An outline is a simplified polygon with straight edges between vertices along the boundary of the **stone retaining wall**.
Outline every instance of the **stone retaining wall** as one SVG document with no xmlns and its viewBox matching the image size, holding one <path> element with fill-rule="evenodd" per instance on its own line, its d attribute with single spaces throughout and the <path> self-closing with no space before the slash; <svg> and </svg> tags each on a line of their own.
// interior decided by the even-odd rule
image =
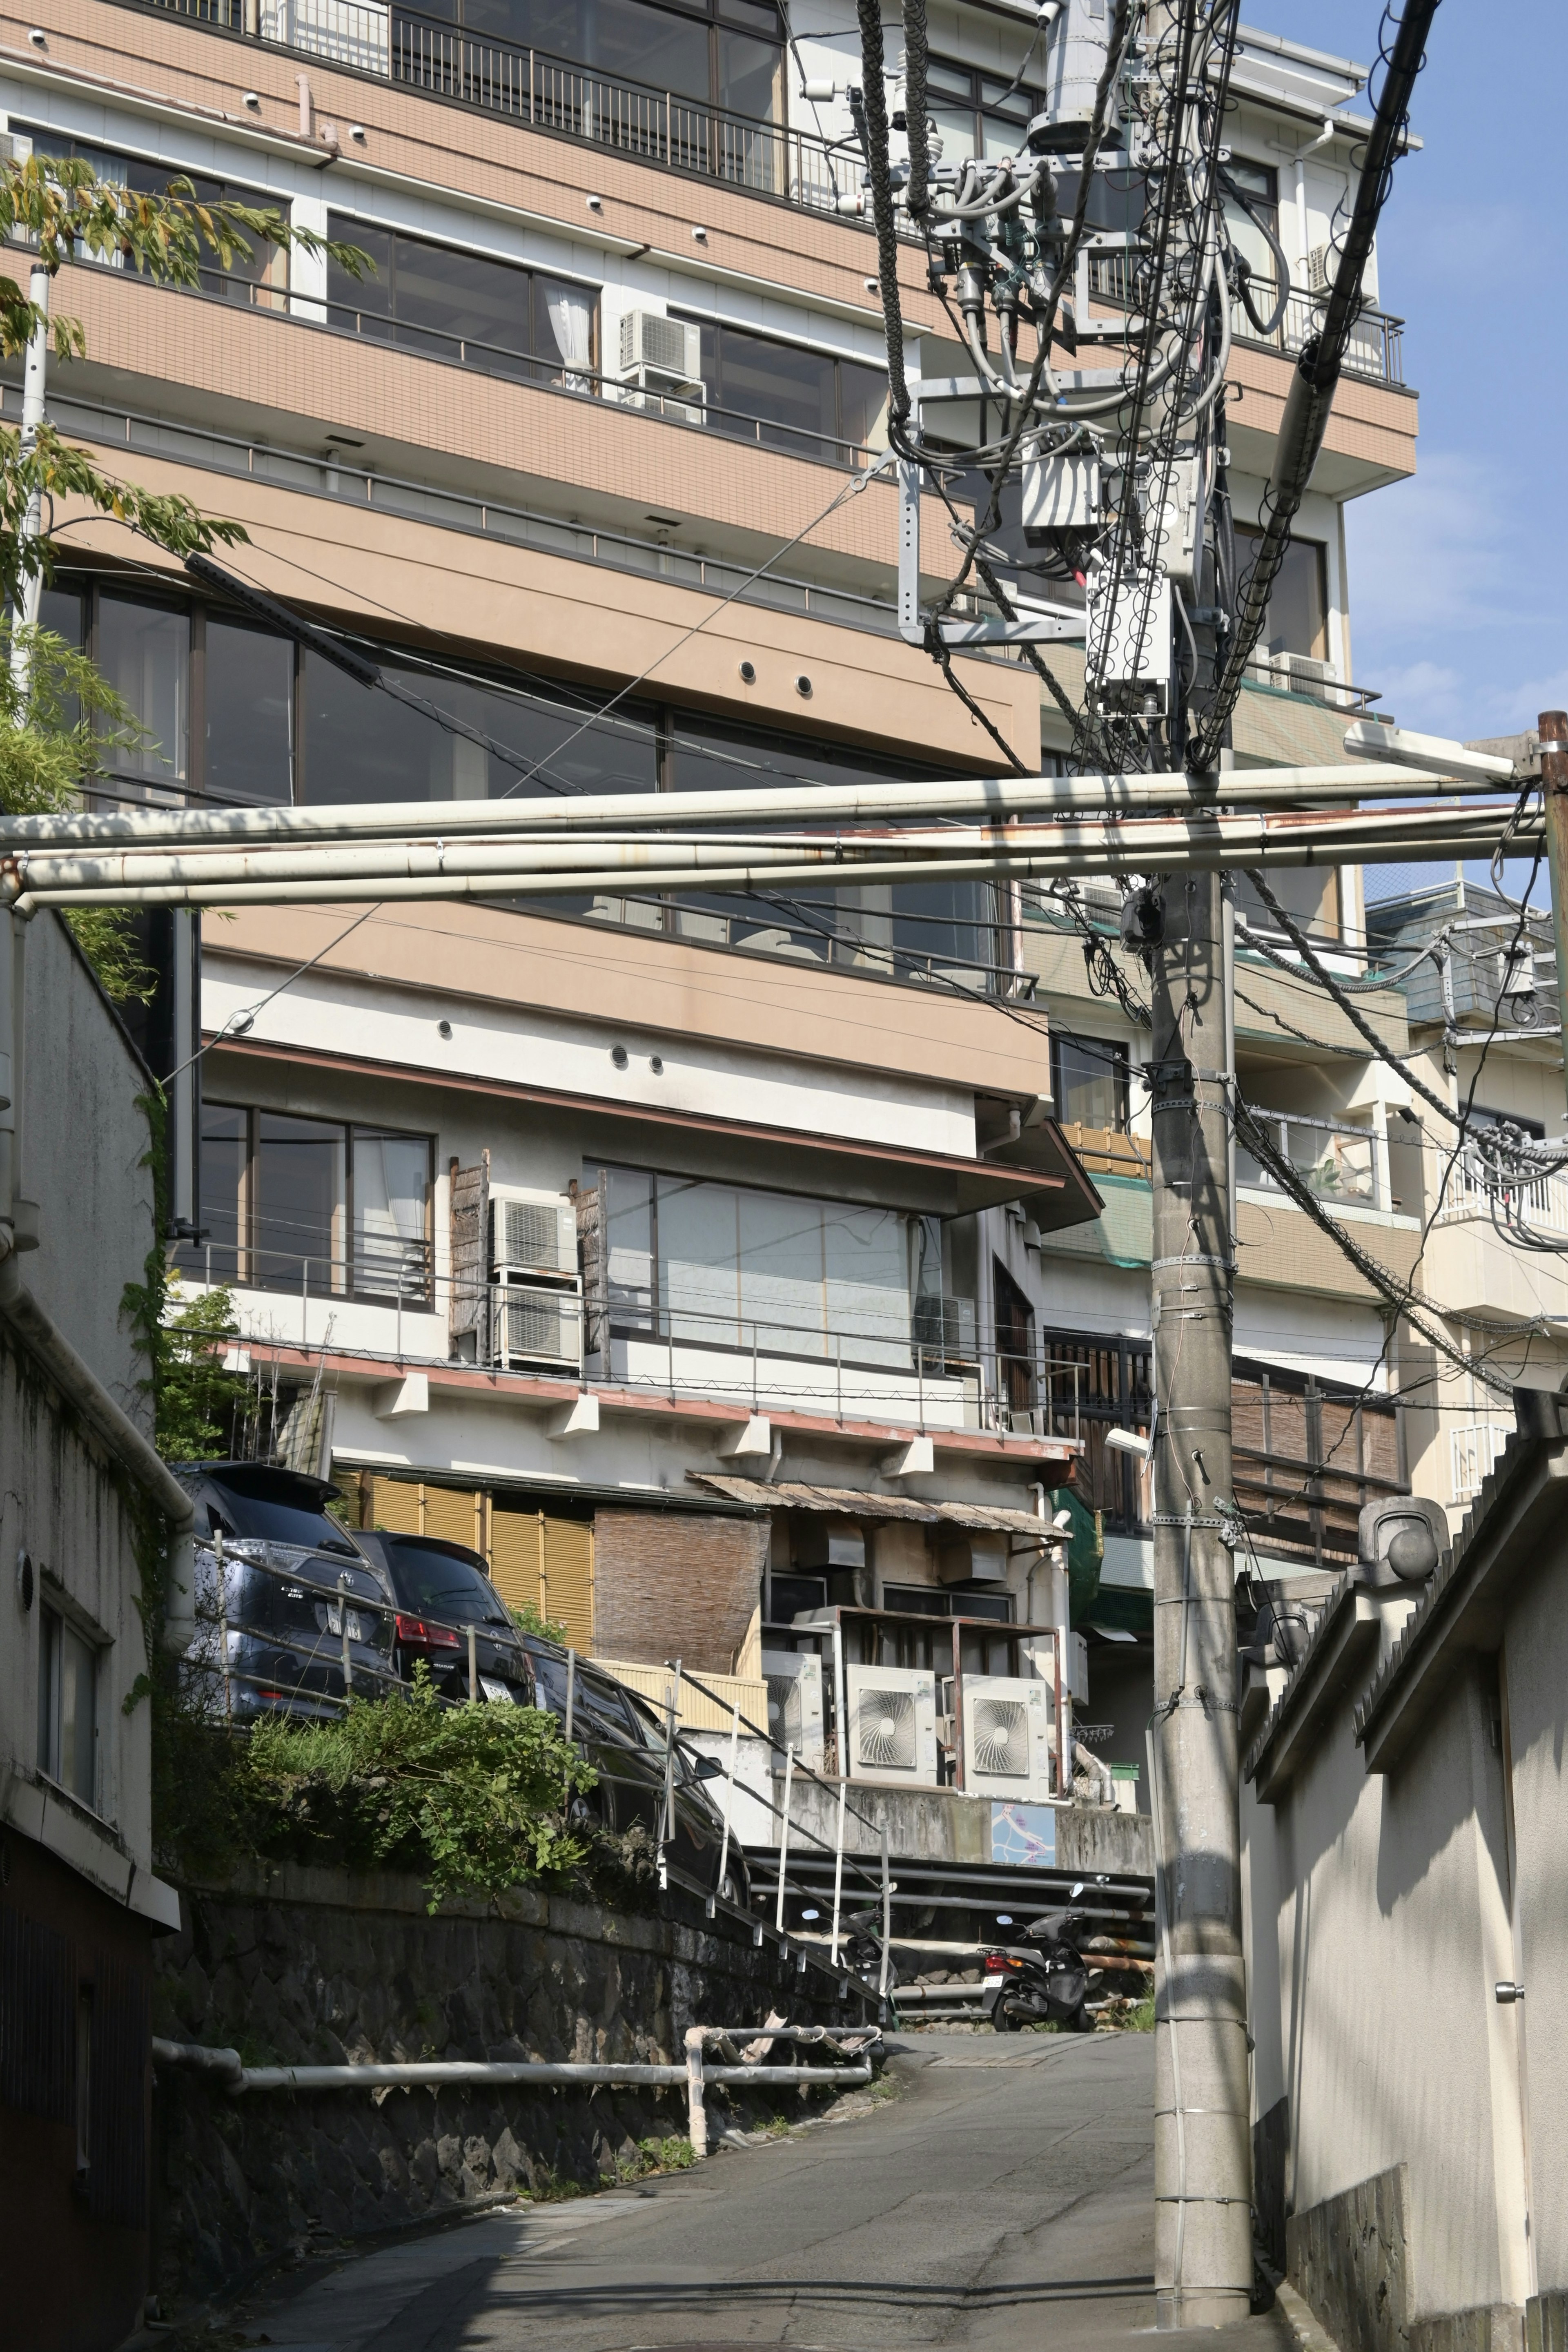
<svg viewBox="0 0 1568 2352">
<path fill-rule="evenodd" d="M 559 1897 L 518 1891 L 496 1910 L 454 1902 L 430 1916 L 415 1879 L 288 1868 L 246 1884 L 183 1892 L 181 1930 L 156 1951 L 154 2033 L 236 2050 L 249 2064 L 446 2060 L 680 2061 L 688 2023 L 759 2021 L 772 2007 L 793 2022 L 860 2023 L 870 2011 L 862 1996 L 814 1965 L 803 1972 L 737 1921 L 707 1921 L 702 1902 L 673 1889 L 655 1916 L 628 1916 Z M 500 2191 L 593 2184 L 634 2164 L 639 2141 L 686 2134 L 685 2090 L 434 2090 L 230 2095 L 182 2069 L 159 2072 L 154 2105 L 157 2269 L 164 2290 L 203 2294 L 233 2288 L 271 2262 L 401 2225 Z M 776 2088 L 730 2110 L 741 2124 L 799 2106 L 799 2093 Z M 727 2111 L 712 2091 L 711 2128 L 723 2128 Z"/>
</svg>

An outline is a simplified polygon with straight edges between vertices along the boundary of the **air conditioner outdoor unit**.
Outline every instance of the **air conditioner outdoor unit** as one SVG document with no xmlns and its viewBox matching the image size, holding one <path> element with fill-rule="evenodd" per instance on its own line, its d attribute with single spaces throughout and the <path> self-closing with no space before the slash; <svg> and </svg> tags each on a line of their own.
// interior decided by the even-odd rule
<svg viewBox="0 0 1568 2352">
<path fill-rule="evenodd" d="M 768 1728 L 781 1748 L 793 1750 L 798 1761 L 820 1770 L 824 1760 L 824 1731 L 822 1662 L 817 1654 L 764 1651 L 761 1663 L 768 1687 Z"/>
<path fill-rule="evenodd" d="M 849 1778 L 926 1787 L 938 1785 L 936 1675 L 921 1670 L 849 1665 L 845 1668 L 849 1719 Z"/>
<path fill-rule="evenodd" d="M 625 314 L 621 320 L 620 372 L 624 378 L 655 378 L 671 386 L 697 385 L 701 377 L 701 336 L 698 325 L 637 309 Z"/>
<path fill-rule="evenodd" d="M 1054 1748 L 1049 1692 L 1040 1678 L 965 1675 L 962 1685 L 964 1789 L 967 1794 L 982 1794 L 1019 1801 L 1043 1801 L 1053 1794 Z"/>
<path fill-rule="evenodd" d="M 1293 681 L 1314 685 L 1334 683 L 1335 673 L 1333 664 L 1282 649 L 1270 652 L 1270 664 L 1274 673 L 1287 682 Z"/>
<path fill-rule="evenodd" d="M 517 1275 L 553 1276 L 575 1280 L 578 1273 L 577 1216 L 573 1203 L 558 1193 L 534 1191 L 492 1183 L 489 1190 L 490 1224 L 488 1260 L 491 1276 L 505 1281 Z"/>
<path fill-rule="evenodd" d="M 503 1283 L 490 1289 L 490 1362 L 503 1370 L 541 1366 L 580 1372 L 582 1362 L 582 1302 L 575 1291 Z"/>
</svg>

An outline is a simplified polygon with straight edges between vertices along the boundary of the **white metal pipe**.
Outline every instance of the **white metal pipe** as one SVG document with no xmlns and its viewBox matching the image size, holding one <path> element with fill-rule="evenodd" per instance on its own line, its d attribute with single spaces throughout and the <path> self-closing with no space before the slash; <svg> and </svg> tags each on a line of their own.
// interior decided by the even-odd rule
<svg viewBox="0 0 1568 2352">
<path fill-rule="evenodd" d="M 272 2090 L 313 2091 L 434 2087 L 452 2085 L 570 2087 L 581 2085 L 677 2087 L 688 2084 L 687 2064 L 545 2062 L 434 2062 L 246 2067 L 236 2051 L 153 2039 L 154 2064 L 187 2068 L 213 2074 L 233 2095 Z M 873 2070 L 869 2063 L 828 2067 L 747 2064 L 704 2066 L 706 2081 L 763 2084 L 804 2084 L 821 2086 L 848 2086 L 870 2081 Z"/>
<path fill-rule="evenodd" d="M 26 889 L 14 902 L 16 912 L 28 915 L 45 907 L 167 905 L 218 908 L 286 904 L 492 900 L 502 897 L 616 896 L 681 888 L 697 879 L 705 891 L 765 892 L 800 883 L 903 883 L 1006 877 L 1045 879 L 1254 866 L 1291 868 L 1350 865 L 1390 859 L 1446 863 L 1485 856 L 1503 839 L 1508 816 L 1500 811 L 1492 821 L 1436 830 L 1432 813 L 1419 828 L 1350 832 L 1322 821 L 1312 829 L 1215 830 L 1202 836 L 1134 835 L 1129 828 L 1044 850 L 1021 846 L 980 856 L 879 858 L 855 856 L 778 866 L 758 863 L 711 867 L 599 868 L 568 873 L 435 874 L 419 879 L 374 874 L 317 880 L 280 879 L 224 884 L 201 879 L 128 882 L 119 887 L 40 886 Z M 1511 836 L 1526 852 L 1542 837 L 1539 823 L 1525 822 Z"/>
<path fill-rule="evenodd" d="M 653 794 L 585 795 L 559 801 L 412 802 L 224 810 L 183 809 L 0 815 L 0 847 L 17 850 L 58 845 L 107 851 L 167 844 L 185 846 L 386 838 L 642 831 L 727 824 L 832 824 L 951 816 L 996 817 L 1216 806 L 1222 796 L 1217 781 L 1198 784 L 1183 771 L 1145 774 L 963 778 L 951 781 L 871 783 L 852 787 L 789 786 Z M 1237 806 L 1375 793 L 1381 798 L 1459 789 L 1440 761 L 1430 774 L 1397 779 L 1375 764 L 1382 748 L 1375 739 L 1396 730 L 1374 728 L 1361 748 L 1364 762 L 1227 772 L 1224 803 Z"/>
<path fill-rule="evenodd" d="M 1361 721 L 1348 729 L 1343 740 L 1346 753 L 1406 770 L 1422 770 L 1434 763 L 1459 782 L 1506 788 L 1521 783 L 1510 759 L 1472 750 L 1463 744 L 1375 722 Z"/>
</svg>

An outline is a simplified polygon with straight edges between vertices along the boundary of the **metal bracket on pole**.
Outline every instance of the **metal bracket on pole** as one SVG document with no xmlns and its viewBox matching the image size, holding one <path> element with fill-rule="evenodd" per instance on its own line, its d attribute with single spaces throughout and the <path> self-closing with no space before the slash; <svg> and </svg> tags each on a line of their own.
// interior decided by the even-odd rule
<svg viewBox="0 0 1568 2352">
<path fill-rule="evenodd" d="M 926 634 L 920 609 L 921 493 L 924 469 L 906 459 L 898 461 L 899 515 L 898 624 L 900 635 L 908 644 L 924 646 Z M 1087 622 L 1083 613 L 1069 610 L 1030 613 L 1028 616 L 1009 620 L 998 617 L 967 620 L 946 618 L 938 624 L 942 644 L 956 648 L 994 645 L 1016 645 L 1082 640 Z"/>
</svg>

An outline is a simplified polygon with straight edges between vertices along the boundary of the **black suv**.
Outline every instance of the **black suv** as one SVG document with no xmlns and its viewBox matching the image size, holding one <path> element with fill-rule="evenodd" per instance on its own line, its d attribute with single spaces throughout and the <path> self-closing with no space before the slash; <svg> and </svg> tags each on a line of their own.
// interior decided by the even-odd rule
<svg viewBox="0 0 1568 2352">
<path fill-rule="evenodd" d="M 186 1654 L 199 1677 L 201 1701 L 209 1713 L 242 1723 L 278 1713 L 325 1719 L 340 1716 L 345 1691 L 345 1632 L 349 1684 L 358 1697 L 382 1698 L 394 1685 L 394 1597 L 383 1571 L 324 1507 L 340 1493 L 329 1482 L 263 1463 L 224 1461 L 172 1465 L 195 1504 L 197 1632 Z M 224 1573 L 217 1574 L 220 1537 Z"/>
<path fill-rule="evenodd" d="M 416 1664 L 423 1663 L 440 1696 L 458 1703 L 470 1697 L 468 1631 L 472 1627 L 477 1697 L 531 1705 L 531 1684 L 521 1640 L 479 1554 L 455 1542 L 413 1534 L 364 1530 L 357 1538 L 361 1548 L 382 1570 L 396 1599 L 395 1660 L 402 1681 L 412 1683 Z"/>
</svg>

